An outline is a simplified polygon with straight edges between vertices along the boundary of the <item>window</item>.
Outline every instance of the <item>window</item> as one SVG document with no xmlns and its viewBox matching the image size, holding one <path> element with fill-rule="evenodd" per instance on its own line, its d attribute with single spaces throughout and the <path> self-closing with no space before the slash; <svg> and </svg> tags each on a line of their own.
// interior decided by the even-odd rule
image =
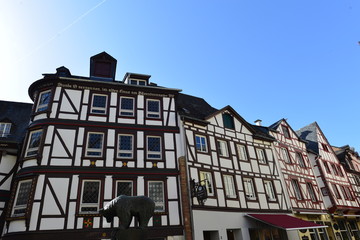
<svg viewBox="0 0 360 240">
<path fill-rule="evenodd" d="M 147 99 L 147 115 L 145 115 L 149 118 L 160 118 L 160 100 Z"/>
<path fill-rule="evenodd" d="M 224 157 L 229 157 L 228 146 L 227 147 L 227 142 L 222 140 L 217 140 L 217 144 L 219 156 Z"/>
<path fill-rule="evenodd" d="M 30 135 L 26 152 L 26 157 L 31 157 L 37 155 L 38 151 L 41 141 L 43 130 L 42 130 L 31 131 Z"/>
<path fill-rule="evenodd" d="M 353 200 L 353 197 L 351 193 L 350 187 L 344 186 L 341 185 L 340 187 L 342 191 L 343 195 L 346 200 Z"/>
<path fill-rule="evenodd" d="M 88 138 L 86 150 L 86 156 L 91 157 L 100 157 L 102 156 L 103 148 L 103 138 L 104 134 L 102 133 L 89 132 L 88 134 Z"/>
<path fill-rule="evenodd" d="M 360 233 L 357 225 L 357 221 L 353 220 L 349 220 L 348 223 L 348 225 L 356 240 L 359 240 L 360 238 Z"/>
<path fill-rule="evenodd" d="M 247 199 L 252 200 L 256 200 L 255 188 L 254 187 L 253 183 L 253 179 L 249 178 L 245 178 L 243 179 L 244 185 L 245 195 Z"/>
<path fill-rule="evenodd" d="M 19 181 L 13 208 L 12 213 L 12 215 L 13 217 L 24 216 L 25 214 L 28 202 L 32 184 L 32 180 Z"/>
<path fill-rule="evenodd" d="M 291 161 L 289 153 L 287 148 L 282 147 L 281 149 L 282 155 L 283 160 L 287 163 L 291 163 Z"/>
<path fill-rule="evenodd" d="M 148 184 L 148 192 L 149 198 L 151 198 L 155 203 L 155 212 L 164 212 L 165 210 L 164 183 L 161 181 L 149 181 Z"/>
<path fill-rule="evenodd" d="M 336 167 L 335 164 L 331 164 L 331 166 L 335 175 L 339 175 Z"/>
<path fill-rule="evenodd" d="M 299 183 L 296 179 L 292 179 L 291 181 L 294 191 L 295 196 L 297 200 L 301 200 L 303 199 Z"/>
<path fill-rule="evenodd" d="M 348 231 L 346 226 L 346 222 L 341 220 L 338 220 L 338 225 L 340 230 L 339 230 L 341 233 L 342 239 L 347 240 L 353 239 L 352 238 L 350 235 L 349 231 Z"/>
<path fill-rule="evenodd" d="M 133 135 L 118 134 L 118 157 L 121 158 L 133 158 Z"/>
<path fill-rule="evenodd" d="M 349 199 L 344 186 L 340 185 L 340 188 L 344 197 L 345 200 L 349 200 Z"/>
<path fill-rule="evenodd" d="M 141 80 L 131 79 L 130 82 L 131 85 L 138 85 L 145 86 L 146 85 L 146 81 L 145 80 Z"/>
<path fill-rule="evenodd" d="M 83 183 L 82 188 L 81 201 L 80 208 L 80 212 L 84 213 L 91 212 L 98 212 L 100 199 L 100 180 L 84 180 Z"/>
<path fill-rule="evenodd" d="M 207 145 L 206 138 L 203 136 L 196 135 L 195 137 L 196 143 L 196 150 L 200 152 L 207 152 Z"/>
<path fill-rule="evenodd" d="M 0 122 L 0 137 L 8 137 L 9 133 L 10 135 L 11 123 Z"/>
<path fill-rule="evenodd" d="M 327 173 L 331 174 L 331 172 L 327 162 L 324 161 L 323 163 Z"/>
<path fill-rule="evenodd" d="M 329 152 L 327 145 L 325 143 L 321 143 L 322 147 L 324 151 Z"/>
<path fill-rule="evenodd" d="M 116 196 L 124 195 L 128 196 L 132 196 L 133 194 L 133 181 L 127 180 L 119 180 L 117 181 L 116 182 Z"/>
<path fill-rule="evenodd" d="M 281 126 L 282 128 L 283 133 L 286 138 L 290 138 L 290 133 L 288 127 L 287 127 L 283 125 Z"/>
<path fill-rule="evenodd" d="M 92 98 L 91 113 L 96 114 L 106 114 L 107 100 L 107 95 L 92 94 Z"/>
<path fill-rule="evenodd" d="M 120 97 L 120 115 L 123 116 L 127 116 L 131 117 L 134 116 L 134 105 L 135 101 L 134 98 L 130 97 Z"/>
<path fill-rule="evenodd" d="M 341 197 L 337 187 L 336 184 L 332 184 L 333 191 L 336 198 L 341 199 Z"/>
<path fill-rule="evenodd" d="M 212 176 L 210 172 L 206 172 L 200 171 L 200 184 L 204 186 L 206 186 L 208 196 L 214 196 L 214 190 L 213 185 Z"/>
<path fill-rule="evenodd" d="M 236 198 L 236 193 L 234 181 L 233 176 L 229 175 L 224 175 L 223 177 L 224 181 L 225 189 L 226 196 L 229 198 Z"/>
<path fill-rule="evenodd" d="M 344 175 L 342 171 L 342 169 L 338 164 L 337 166 L 338 174 L 342 177 L 344 177 Z"/>
<path fill-rule="evenodd" d="M 239 158 L 241 160 L 247 161 L 248 159 L 248 157 L 246 147 L 247 146 L 238 144 L 237 147 Z"/>
<path fill-rule="evenodd" d="M 272 182 L 267 180 L 264 180 L 264 186 L 266 195 L 268 200 L 271 201 L 276 201 L 276 196 Z"/>
<path fill-rule="evenodd" d="M 317 202 L 316 194 L 315 193 L 312 183 L 308 182 L 306 184 L 308 192 L 309 192 L 310 198 L 312 202 Z"/>
<path fill-rule="evenodd" d="M 266 159 L 265 150 L 263 149 L 256 149 L 257 155 L 259 162 L 260 163 L 265 164 L 267 163 Z"/>
<path fill-rule="evenodd" d="M 227 128 L 231 129 L 235 129 L 234 120 L 234 119 L 230 114 L 226 113 L 225 113 L 222 115 L 224 127 Z"/>
<path fill-rule="evenodd" d="M 147 136 L 147 158 L 150 159 L 161 159 L 161 137 L 157 136 Z"/>
<path fill-rule="evenodd" d="M 49 101 L 50 103 L 51 91 L 49 90 L 47 91 L 45 91 L 40 93 L 37 107 L 36 112 L 46 111 L 48 107 Z"/>
<path fill-rule="evenodd" d="M 296 152 L 296 155 L 295 153 L 297 161 L 300 167 L 305 168 L 306 168 L 306 165 L 304 159 L 302 155 L 302 153 L 298 152 Z"/>
</svg>

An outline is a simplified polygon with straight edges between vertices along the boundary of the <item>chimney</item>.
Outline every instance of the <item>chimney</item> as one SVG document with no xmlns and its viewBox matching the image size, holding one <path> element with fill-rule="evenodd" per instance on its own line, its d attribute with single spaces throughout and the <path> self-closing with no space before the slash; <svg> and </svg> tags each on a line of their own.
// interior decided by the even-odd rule
<svg viewBox="0 0 360 240">
<path fill-rule="evenodd" d="M 262 126 L 261 122 L 262 124 L 262 120 L 258 119 L 253 122 L 258 126 Z"/>
</svg>

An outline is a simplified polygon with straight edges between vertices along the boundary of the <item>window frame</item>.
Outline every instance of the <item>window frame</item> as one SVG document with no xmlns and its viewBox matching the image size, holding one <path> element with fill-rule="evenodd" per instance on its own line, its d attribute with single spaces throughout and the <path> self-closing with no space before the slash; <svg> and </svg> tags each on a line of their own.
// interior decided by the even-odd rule
<svg viewBox="0 0 360 240">
<path fill-rule="evenodd" d="M 301 187 L 299 181 L 296 179 L 291 179 L 291 183 L 294 190 L 294 194 L 296 199 L 299 201 L 303 201 L 304 199 L 301 189 Z"/>
<path fill-rule="evenodd" d="M 165 187 L 165 182 L 161 180 L 148 180 L 147 183 L 147 189 L 148 197 L 152 199 L 155 203 L 155 210 L 154 212 L 159 213 L 165 213 L 167 208 L 166 209 L 166 204 Z M 152 183 L 161 183 L 162 185 L 162 200 L 163 201 L 159 202 L 163 204 L 159 204 L 154 197 L 151 196 L 150 191 L 150 184 Z M 161 209 L 156 209 L 159 205 L 163 208 Z"/>
<path fill-rule="evenodd" d="M 33 185 L 33 179 L 22 179 L 24 180 L 19 180 L 17 183 L 16 192 L 11 210 L 10 218 L 11 217 L 22 217 L 26 215 L 26 211 L 28 207 L 28 205 L 30 201 L 30 197 Z M 30 182 L 30 187 L 27 193 L 25 194 L 27 197 L 26 203 L 19 206 L 17 206 L 18 196 L 19 198 L 19 192 L 21 188 L 21 185 Z M 24 213 L 16 214 L 14 212 L 19 209 L 22 210 L 24 210 Z"/>
<path fill-rule="evenodd" d="M 230 156 L 229 150 L 228 143 L 227 141 L 221 139 L 217 139 L 216 142 L 217 147 L 218 151 L 218 153 L 220 157 L 229 158 Z"/>
<path fill-rule="evenodd" d="M 146 138 L 146 158 L 150 160 L 162 160 L 163 158 L 163 151 L 162 146 L 163 148 L 162 136 L 154 135 L 147 135 Z M 151 151 L 149 148 L 149 138 L 154 138 L 159 139 L 159 151 Z M 148 155 L 159 155 L 159 157 L 152 157 Z"/>
<path fill-rule="evenodd" d="M 115 180 L 115 197 L 120 196 L 119 193 L 119 188 L 118 183 L 131 183 L 131 195 L 126 195 L 129 196 L 134 196 L 135 189 L 134 186 L 134 180 L 122 179 L 119 179 Z"/>
<path fill-rule="evenodd" d="M 292 163 L 290 154 L 288 148 L 287 148 L 283 146 L 281 146 L 281 154 L 282 158 L 285 162 L 286 163 L 290 164 Z"/>
<path fill-rule="evenodd" d="M 5 137 L 5 138 L 9 136 L 11 133 L 11 131 L 12 123 L 8 122 L 0 122 L 0 137 Z"/>
<path fill-rule="evenodd" d="M 78 210 L 79 214 L 96 214 L 99 212 L 101 201 L 102 191 L 103 187 L 102 184 L 102 180 L 98 179 L 82 179 L 81 182 L 81 189 L 79 202 L 79 206 Z M 85 183 L 88 182 L 99 182 L 98 195 L 97 203 L 83 203 L 84 193 Z M 97 211 L 81 211 L 83 210 L 81 209 L 87 207 L 96 207 L 97 209 Z"/>
<path fill-rule="evenodd" d="M 237 193 L 235 184 L 234 177 L 233 175 L 224 174 L 223 176 L 224 186 L 225 194 L 226 198 L 230 198 L 234 199 L 237 198 Z"/>
<path fill-rule="evenodd" d="M 295 157 L 299 166 L 303 168 L 307 168 L 307 165 L 304 158 L 302 153 L 297 151 L 295 153 Z"/>
<path fill-rule="evenodd" d="M 135 138 L 134 134 L 128 134 L 118 133 L 117 136 L 117 152 L 116 157 L 119 159 L 133 159 L 134 157 L 134 146 Z M 131 136 L 131 150 L 124 150 L 120 149 L 121 143 L 120 137 L 122 136 Z M 124 154 L 130 154 L 130 156 L 121 156 L 119 155 L 123 153 Z"/>
<path fill-rule="evenodd" d="M 253 178 L 249 178 L 245 177 L 247 178 L 243 178 L 244 189 L 244 193 L 247 200 L 254 201 L 258 200 L 257 199 L 257 196 Z"/>
<path fill-rule="evenodd" d="M 235 127 L 234 118 L 231 114 L 227 113 L 223 113 L 222 116 L 223 124 L 224 128 L 233 129 L 234 131 Z"/>
<path fill-rule="evenodd" d="M 147 85 L 147 81 L 146 80 L 136 79 L 129 79 L 130 86 L 131 85 L 145 86 Z M 145 84 L 140 84 L 140 82 L 142 82 Z"/>
<path fill-rule="evenodd" d="M 237 151 L 239 160 L 244 161 L 249 161 L 249 157 L 247 147 L 245 144 L 237 144 L 236 147 L 237 147 Z M 245 159 L 242 159 L 242 157 L 245 157 Z"/>
<path fill-rule="evenodd" d="M 338 199 L 342 199 L 338 188 L 336 184 L 335 183 L 331 183 L 331 185 L 333 192 L 334 196 Z"/>
<path fill-rule="evenodd" d="M 39 152 L 42 142 L 44 131 L 43 129 L 37 129 L 29 132 L 29 135 L 27 139 L 28 139 L 24 156 L 26 158 L 31 158 L 37 156 Z M 37 133 L 38 133 L 40 132 L 39 138 L 38 141 L 38 145 L 34 147 L 30 147 L 32 140 L 32 136 Z M 29 155 L 29 152 L 36 152 L 33 154 Z"/>
<path fill-rule="evenodd" d="M 265 192 L 266 196 L 268 200 L 269 201 L 273 202 L 277 201 L 277 197 L 274 185 L 272 181 L 270 180 L 263 180 Z M 270 196 L 271 195 L 273 196 Z"/>
<path fill-rule="evenodd" d="M 105 137 L 105 133 L 104 132 L 100 132 L 91 131 L 87 132 L 86 144 L 85 151 L 85 157 L 94 158 L 102 158 L 104 155 Z M 90 134 L 93 134 L 102 135 L 101 144 L 100 148 L 89 148 L 89 146 Z M 100 155 L 89 155 L 89 152 L 96 153 L 100 153 Z"/>
<path fill-rule="evenodd" d="M 266 164 L 268 163 L 265 149 L 263 148 L 256 148 L 256 151 L 257 159 L 260 165 L 261 164 Z M 261 158 L 260 159 L 260 155 L 263 157 Z M 258 153 L 261 152 L 262 154 L 260 154 Z"/>
<path fill-rule="evenodd" d="M 119 116 L 124 117 L 134 117 L 135 115 L 135 108 L 136 104 L 135 101 L 135 97 L 125 96 L 120 96 L 119 103 Z M 124 109 L 122 109 L 122 99 L 132 99 L 133 103 L 132 102 L 133 107 L 132 105 L 132 110 Z M 131 113 L 129 114 L 123 114 L 123 112 L 126 113 Z"/>
<path fill-rule="evenodd" d="M 327 162 L 325 161 L 323 161 L 323 164 L 327 173 L 330 174 L 331 174 L 331 172 L 330 167 L 329 167 Z"/>
<path fill-rule="evenodd" d="M 290 139 L 291 137 L 290 132 L 288 127 L 284 125 L 281 125 L 282 130 L 284 137 Z"/>
<path fill-rule="evenodd" d="M 96 93 L 92 93 L 91 97 L 90 114 L 97 115 L 106 115 L 107 113 L 108 102 L 109 96 L 106 94 Z M 104 107 L 100 107 L 94 106 L 94 100 L 95 96 L 98 96 L 105 97 L 105 105 Z M 102 112 L 93 112 L 95 111 L 104 111 Z"/>
<path fill-rule="evenodd" d="M 146 118 L 153 119 L 161 119 L 161 111 L 162 113 L 161 108 L 162 110 L 161 104 L 161 100 L 159 99 L 148 98 L 147 100 L 146 98 Z M 149 103 L 150 101 L 155 102 L 159 103 L 158 104 L 158 108 L 159 108 L 158 112 L 153 111 L 149 111 Z M 152 115 L 154 116 L 151 116 Z"/>
<path fill-rule="evenodd" d="M 199 173 L 199 184 L 206 187 L 207 191 L 208 198 L 209 197 L 214 197 L 215 195 L 215 190 L 214 183 L 213 179 L 212 174 L 211 172 L 205 171 L 200 170 Z M 203 176 L 207 175 L 206 176 L 206 177 Z"/>
<path fill-rule="evenodd" d="M 48 110 L 52 94 L 50 93 L 52 92 L 51 89 L 49 89 L 47 90 L 41 91 L 38 96 L 38 98 L 35 113 L 44 112 Z M 49 94 L 49 95 L 45 103 L 41 103 L 42 97 L 45 94 Z"/>
<path fill-rule="evenodd" d="M 317 197 L 315 192 L 314 185 L 310 182 L 306 182 L 306 187 L 309 194 L 310 198 L 313 203 L 315 203 L 319 201 Z"/>
<path fill-rule="evenodd" d="M 201 135 L 197 134 L 195 134 L 195 148 L 197 152 L 204 153 L 208 153 L 208 147 L 207 140 L 206 136 Z M 202 140 L 203 138 L 204 142 L 200 141 L 198 145 L 198 139 Z M 200 148 L 198 147 L 199 145 L 200 147 Z M 205 150 L 204 148 L 205 146 Z"/>
</svg>

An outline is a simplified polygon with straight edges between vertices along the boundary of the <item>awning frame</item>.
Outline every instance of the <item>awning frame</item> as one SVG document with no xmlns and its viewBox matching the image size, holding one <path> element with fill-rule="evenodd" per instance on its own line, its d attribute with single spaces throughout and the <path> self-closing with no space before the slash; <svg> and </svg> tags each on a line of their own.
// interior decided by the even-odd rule
<svg viewBox="0 0 360 240">
<path fill-rule="evenodd" d="M 277 228 L 282 229 L 288 231 L 299 230 L 308 229 L 312 229 L 327 228 L 328 226 L 321 225 L 311 222 L 312 224 L 316 224 L 317 226 L 313 225 L 315 226 L 299 227 L 294 227 L 288 228 L 276 225 L 272 223 L 266 222 L 267 221 L 254 217 L 257 215 L 271 215 L 276 216 L 281 215 L 285 215 L 289 217 L 294 218 L 301 221 L 309 222 L 311 221 L 307 221 L 287 214 L 246 214 L 246 216 L 251 218 L 255 220 L 271 226 Z M 252 216 L 253 215 L 255 216 Z"/>
</svg>

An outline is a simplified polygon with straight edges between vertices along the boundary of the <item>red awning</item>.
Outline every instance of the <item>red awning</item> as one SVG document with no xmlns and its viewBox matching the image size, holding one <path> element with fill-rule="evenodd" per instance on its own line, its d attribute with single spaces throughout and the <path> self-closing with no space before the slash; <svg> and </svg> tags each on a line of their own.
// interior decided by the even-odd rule
<svg viewBox="0 0 360 240">
<path fill-rule="evenodd" d="M 309 221 L 307 221 L 294 217 L 284 214 L 247 214 L 247 216 L 264 223 L 272 226 L 278 228 L 286 230 L 298 230 L 302 229 L 321 228 L 326 228 L 327 226 L 320 225 Z"/>
</svg>

